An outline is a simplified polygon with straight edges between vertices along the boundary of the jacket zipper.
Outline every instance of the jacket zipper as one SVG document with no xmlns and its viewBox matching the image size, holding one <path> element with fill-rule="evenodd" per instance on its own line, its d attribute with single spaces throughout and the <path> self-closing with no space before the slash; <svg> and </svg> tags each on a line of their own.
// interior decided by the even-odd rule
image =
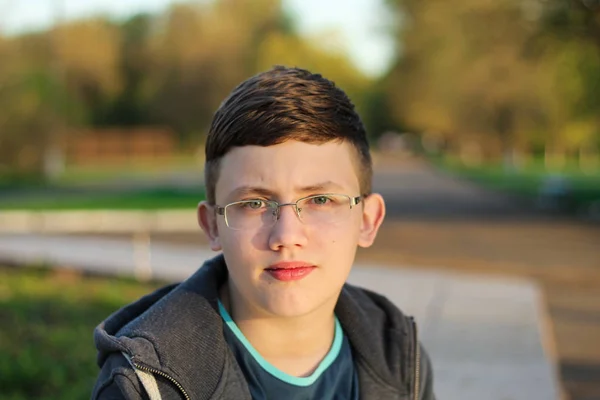
<svg viewBox="0 0 600 400">
<path fill-rule="evenodd" d="M 165 373 L 161 371 L 151 368 L 143 366 L 135 362 L 133 362 L 133 364 L 137 369 L 159 375 L 165 378 L 174 384 L 180 391 L 183 395 L 186 400 L 191 400 L 191 399 L 186 392 L 182 386 L 176 380 Z"/>
<path fill-rule="evenodd" d="M 417 326 L 415 320 L 411 316 L 411 321 L 413 328 L 414 335 L 415 353 L 415 371 L 414 376 L 415 378 L 413 388 L 414 386 L 414 400 L 419 400 L 420 390 L 420 365 L 421 361 L 420 352 L 420 347 L 418 341 L 418 335 Z"/>
</svg>

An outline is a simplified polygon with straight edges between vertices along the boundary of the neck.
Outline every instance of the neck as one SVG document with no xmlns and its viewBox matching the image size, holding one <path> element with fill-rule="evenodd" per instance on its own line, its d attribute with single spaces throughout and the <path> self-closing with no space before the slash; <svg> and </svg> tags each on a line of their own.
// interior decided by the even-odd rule
<svg viewBox="0 0 600 400">
<path fill-rule="evenodd" d="M 250 306 L 233 290 L 226 283 L 221 290 L 221 301 L 242 333 L 263 358 L 282 371 L 295 376 L 303 376 L 310 375 L 328 353 L 333 342 L 335 332 L 334 303 L 305 315 L 294 317 L 279 317 L 271 315 Z"/>
</svg>

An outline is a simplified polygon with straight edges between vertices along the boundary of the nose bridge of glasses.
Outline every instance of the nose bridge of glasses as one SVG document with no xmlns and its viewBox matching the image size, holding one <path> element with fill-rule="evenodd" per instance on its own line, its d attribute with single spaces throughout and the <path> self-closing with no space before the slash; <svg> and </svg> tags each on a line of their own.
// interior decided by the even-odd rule
<svg viewBox="0 0 600 400">
<path fill-rule="evenodd" d="M 299 207 L 297 202 L 292 202 L 290 203 L 286 203 L 278 204 L 276 210 L 276 215 L 277 219 L 279 219 L 281 214 L 281 208 L 285 206 L 292 206 L 293 209 L 295 213 L 300 218 L 300 214 L 301 208 Z"/>
</svg>

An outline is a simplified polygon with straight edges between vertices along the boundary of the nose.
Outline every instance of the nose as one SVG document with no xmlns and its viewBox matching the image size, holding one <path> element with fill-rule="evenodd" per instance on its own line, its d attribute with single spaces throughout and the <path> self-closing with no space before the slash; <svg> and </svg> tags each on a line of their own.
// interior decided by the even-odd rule
<svg viewBox="0 0 600 400">
<path fill-rule="evenodd" d="M 277 217 L 278 217 L 270 232 L 269 239 L 269 247 L 273 250 L 280 250 L 283 248 L 292 248 L 305 246 L 307 242 L 306 227 L 300 220 L 300 216 L 294 203 L 282 205 L 279 209 Z"/>
</svg>

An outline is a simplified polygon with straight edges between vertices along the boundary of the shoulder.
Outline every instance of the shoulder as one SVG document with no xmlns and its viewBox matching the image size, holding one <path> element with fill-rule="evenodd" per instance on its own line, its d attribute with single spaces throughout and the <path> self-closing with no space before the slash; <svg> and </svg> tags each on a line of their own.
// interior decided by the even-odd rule
<svg viewBox="0 0 600 400">
<path fill-rule="evenodd" d="M 336 311 L 357 353 L 374 372 L 394 387 L 403 387 L 410 391 L 418 389 L 422 400 L 430 400 L 434 398 L 432 388 L 433 377 L 429 356 L 419 341 L 416 324 L 414 318 L 403 313 L 393 302 L 383 295 L 354 285 L 346 284 L 341 292 Z"/>
<path fill-rule="evenodd" d="M 420 343 L 419 345 L 420 347 L 420 387 L 419 391 L 421 400 L 435 400 L 434 387 L 433 371 L 431 361 L 429 356 L 427 352 Z"/>
<path fill-rule="evenodd" d="M 415 321 L 413 317 L 405 314 L 400 308 L 384 295 L 355 285 L 345 284 L 341 293 L 336 309 L 336 314 L 345 328 L 354 332 L 351 336 L 353 343 L 361 347 L 366 346 L 372 351 L 374 346 L 378 347 L 379 352 L 388 355 L 400 355 L 410 349 L 414 349 L 417 338 L 417 330 Z"/>
<path fill-rule="evenodd" d="M 343 287 L 338 304 L 342 308 L 354 308 L 354 311 L 361 314 L 373 323 L 378 323 L 390 327 L 390 325 L 396 329 L 405 330 L 411 327 L 412 323 L 412 318 L 404 313 L 401 309 L 385 296 L 374 291 L 346 283 Z"/>
<path fill-rule="evenodd" d="M 407 352 L 414 346 L 414 325 L 412 318 L 408 317 L 386 297 L 375 292 L 352 285 L 346 284 L 341 291 L 335 312 L 358 355 L 366 361 L 381 376 L 397 376 L 401 368 L 400 361 L 409 359 Z"/>
</svg>

